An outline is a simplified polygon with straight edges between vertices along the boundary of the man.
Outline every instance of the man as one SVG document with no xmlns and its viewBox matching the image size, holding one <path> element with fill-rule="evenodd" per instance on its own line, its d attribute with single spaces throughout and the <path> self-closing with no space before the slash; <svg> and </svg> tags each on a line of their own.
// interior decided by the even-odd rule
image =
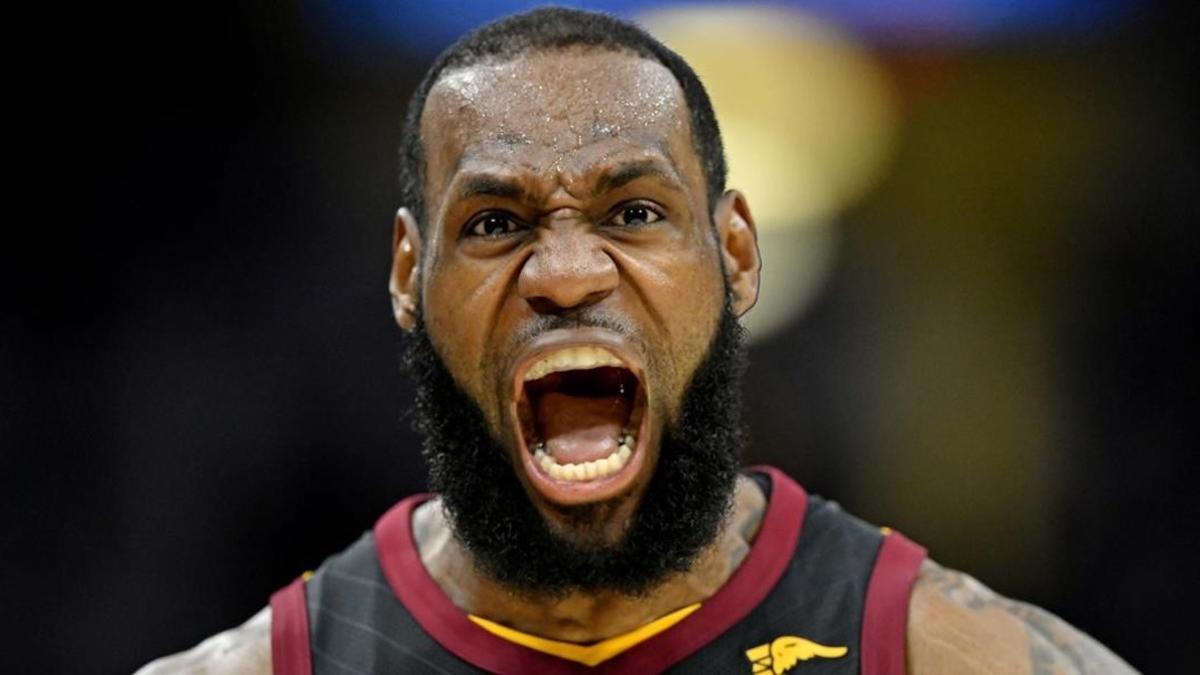
<svg viewBox="0 0 1200 675">
<path fill-rule="evenodd" d="M 1132 672 L 1117 656 L 1048 613 L 997 596 L 971 578 L 937 566 L 903 536 L 863 524 L 768 467 L 742 472 L 739 411 L 743 347 L 738 319 L 758 298 L 759 262 L 753 218 L 743 195 L 727 189 L 718 128 L 704 89 L 684 61 L 635 27 L 601 15 L 545 8 L 494 23 L 463 39 L 439 58 L 414 96 L 405 127 L 402 207 L 396 219 L 390 288 L 396 320 L 410 335 L 406 360 L 418 384 L 417 410 L 434 495 L 404 499 L 354 546 L 274 595 L 270 606 L 241 626 L 144 668 L 143 673 L 635 672 L 821 673 Z"/>
</svg>

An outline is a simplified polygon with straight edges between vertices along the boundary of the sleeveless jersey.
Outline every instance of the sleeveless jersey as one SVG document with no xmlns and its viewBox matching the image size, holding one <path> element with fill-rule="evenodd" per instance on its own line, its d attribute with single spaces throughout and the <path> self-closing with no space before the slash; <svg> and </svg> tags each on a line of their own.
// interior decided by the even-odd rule
<svg viewBox="0 0 1200 675">
<path fill-rule="evenodd" d="M 328 675 L 394 673 L 608 674 L 613 673 L 752 673 L 900 675 L 904 673 L 908 606 L 911 588 L 926 551 L 894 531 L 873 527 L 842 511 L 835 503 L 811 496 L 783 473 L 769 466 L 749 469 L 768 497 L 768 506 L 750 552 L 724 586 L 678 623 L 591 667 L 506 640 L 484 629 L 451 603 L 422 565 L 411 531 L 411 511 L 430 496 L 418 494 L 399 503 L 353 546 L 273 595 L 271 641 L 275 675 Z"/>
</svg>

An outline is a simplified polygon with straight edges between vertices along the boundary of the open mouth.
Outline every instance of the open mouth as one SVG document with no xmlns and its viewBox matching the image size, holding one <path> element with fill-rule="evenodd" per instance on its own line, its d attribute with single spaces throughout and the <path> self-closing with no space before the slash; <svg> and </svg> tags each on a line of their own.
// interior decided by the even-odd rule
<svg viewBox="0 0 1200 675">
<path fill-rule="evenodd" d="M 607 347 L 595 345 L 574 345 L 539 353 L 518 369 L 515 412 L 522 439 L 525 467 L 539 488 L 557 501 L 572 501 L 618 491 L 627 484 L 641 463 L 639 439 L 642 433 L 646 396 L 638 371 Z"/>
</svg>

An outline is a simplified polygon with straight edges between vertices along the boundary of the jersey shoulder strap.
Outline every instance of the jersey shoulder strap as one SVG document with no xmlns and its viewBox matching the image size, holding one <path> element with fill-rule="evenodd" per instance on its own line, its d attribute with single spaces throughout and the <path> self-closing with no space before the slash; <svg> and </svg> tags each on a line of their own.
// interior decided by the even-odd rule
<svg viewBox="0 0 1200 675">
<path fill-rule="evenodd" d="M 287 586 L 275 592 L 270 599 L 271 613 L 271 629 L 270 634 L 273 675 L 312 675 L 312 669 L 309 640 L 308 616 L 303 577 L 298 577 Z"/>
<path fill-rule="evenodd" d="M 787 558 L 786 570 L 758 605 L 735 626 L 681 663 L 678 673 L 739 672 L 758 675 L 812 672 L 848 675 L 902 675 L 905 671 L 907 615 L 912 583 L 925 551 L 894 531 L 873 526 L 843 511 L 836 503 L 809 494 L 805 511 L 796 515 L 804 520 L 799 538 L 791 548 L 777 552 Z M 789 477 L 770 467 L 758 467 L 751 475 L 772 499 L 784 492 L 799 489 Z"/>
<path fill-rule="evenodd" d="M 478 672 L 446 650 L 423 630 L 403 603 L 398 600 L 381 567 L 375 532 L 369 531 L 344 551 L 327 559 L 315 573 L 300 578 L 271 597 L 273 675 L 316 675 L 356 673 L 438 673 L 454 675 Z"/>
<path fill-rule="evenodd" d="M 871 574 L 864 609 L 861 641 L 862 675 L 901 675 L 906 672 L 907 632 L 908 616 L 911 593 L 920 567 L 926 556 L 926 550 L 895 531 L 885 530 L 885 536 Z"/>
</svg>

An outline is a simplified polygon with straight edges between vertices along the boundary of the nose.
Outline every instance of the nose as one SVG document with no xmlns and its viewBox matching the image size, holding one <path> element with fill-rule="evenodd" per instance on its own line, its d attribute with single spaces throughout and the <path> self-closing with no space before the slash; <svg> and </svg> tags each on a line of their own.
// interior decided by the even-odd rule
<svg viewBox="0 0 1200 675">
<path fill-rule="evenodd" d="M 540 229 L 533 254 L 525 263 L 518 278 L 517 291 L 539 314 L 562 314 L 598 303 L 608 297 L 618 287 L 619 275 L 615 262 L 602 247 L 603 239 L 591 231 L 586 224 L 575 222 L 554 222 Z"/>
</svg>

